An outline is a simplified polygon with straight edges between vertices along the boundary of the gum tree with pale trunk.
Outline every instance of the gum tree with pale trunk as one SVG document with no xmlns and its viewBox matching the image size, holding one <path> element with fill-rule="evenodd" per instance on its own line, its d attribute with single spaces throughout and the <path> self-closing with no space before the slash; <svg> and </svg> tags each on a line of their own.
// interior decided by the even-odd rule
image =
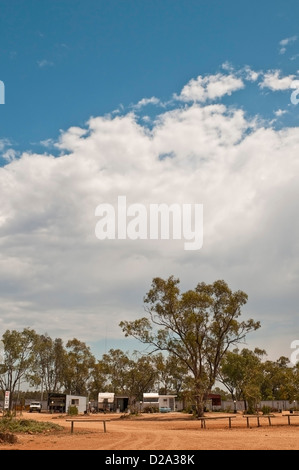
<svg viewBox="0 0 299 470">
<path fill-rule="evenodd" d="M 172 276 L 167 279 L 153 278 L 151 288 L 144 298 L 145 309 L 147 316 L 130 322 L 126 321 L 121 322 L 120 326 L 127 337 L 130 336 L 151 347 L 150 353 L 161 351 L 166 351 L 177 358 L 178 362 L 184 364 L 188 370 L 197 416 L 203 416 L 207 397 L 215 383 L 223 357 L 231 347 L 235 347 L 243 341 L 248 333 L 256 330 L 260 327 L 260 323 L 250 319 L 246 321 L 238 321 L 241 314 L 241 309 L 247 302 L 247 294 L 240 290 L 233 292 L 223 280 L 218 280 L 211 284 L 199 283 L 195 289 L 180 293 L 179 280 Z"/>
</svg>

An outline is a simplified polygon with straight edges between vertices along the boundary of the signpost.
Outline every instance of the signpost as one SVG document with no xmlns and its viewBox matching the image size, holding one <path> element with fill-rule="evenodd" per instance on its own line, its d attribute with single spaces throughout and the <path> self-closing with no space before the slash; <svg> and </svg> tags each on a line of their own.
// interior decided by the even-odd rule
<svg viewBox="0 0 299 470">
<path fill-rule="evenodd" d="M 9 391 L 5 391 L 4 409 L 4 410 L 6 409 L 7 410 L 9 409 L 10 393 Z"/>
</svg>

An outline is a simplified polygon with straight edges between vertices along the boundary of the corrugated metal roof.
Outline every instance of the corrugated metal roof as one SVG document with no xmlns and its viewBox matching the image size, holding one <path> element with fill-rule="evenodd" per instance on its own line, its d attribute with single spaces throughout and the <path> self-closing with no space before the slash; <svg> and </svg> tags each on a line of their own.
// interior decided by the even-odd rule
<svg viewBox="0 0 299 470">
<path fill-rule="evenodd" d="M 105 392 L 103 393 L 99 393 L 98 396 L 98 401 L 101 402 L 105 400 L 106 399 L 108 399 L 108 403 L 112 403 L 114 402 L 114 398 L 115 394 L 113 393 L 107 393 L 109 392 L 105 393 Z"/>
<path fill-rule="evenodd" d="M 144 393 L 143 396 L 145 398 L 159 398 L 159 394 L 157 393 Z"/>
</svg>

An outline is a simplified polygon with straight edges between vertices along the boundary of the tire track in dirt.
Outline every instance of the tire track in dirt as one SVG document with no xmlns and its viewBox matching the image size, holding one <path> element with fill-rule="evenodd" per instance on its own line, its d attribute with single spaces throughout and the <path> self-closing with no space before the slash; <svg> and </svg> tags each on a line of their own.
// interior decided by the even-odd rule
<svg viewBox="0 0 299 470">
<path fill-rule="evenodd" d="M 161 438 L 161 434 L 157 433 L 157 429 L 146 429 L 145 423 L 137 422 L 132 422 L 121 431 L 123 427 L 122 425 L 115 422 L 113 427 L 111 426 L 113 434 L 116 434 L 115 432 L 118 426 L 118 435 L 117 442 L 115 442 L 115 435 L 113 437 L 114 443 L 110 443 L 109 447 L 106 447 L 107 450 L 124 450 L 130 448 L 146 450 L 150 450 L 156 448 L 163 449 L 164 442 Z M 129 425 L 133 425 L 134 430 L 128 430 Z"/>
<path fill-rule="evenodd" d="M 229 449 L 238 450 L 252 449 L 271 450 L 299 450 L 299 427 L 297 423 L 288 427 L 286 418 L 277 414 L 273 420 L 273 425 L 269 426 L 265 421 L 259 429 L 253 419 L 250 429 L 246 429 L 246 421 L 241 414 L 233 423 L 231 429 L 221 421 L 207 421 L 207 429 L 201 429 L 200 424 L 197 420 L 184 419 L 178 414 L 169 419 L 161 417 L 134 419 L 121 419 L 115 416 L 106 416 L 107 419 L 111 419 L 107 424 L 107 433 L 103 433 L 103 424 L 90 422 L 75 425 L 74 434 L 70 434 L 70 423 L 66 422 L 67 416 L 52 417 L 51 415 L 42 414 L 33 418 L 37 420 L 51 421 L 62 425 L 64 429 L 59 432 L 40 435 L 19 435 L 19 443 L 11 445 L 0 445 L 0 450 L 8 449 L 33 450 L 147 450 L 155 451 L 164 450 L 223 450 Z"/>
</svg>

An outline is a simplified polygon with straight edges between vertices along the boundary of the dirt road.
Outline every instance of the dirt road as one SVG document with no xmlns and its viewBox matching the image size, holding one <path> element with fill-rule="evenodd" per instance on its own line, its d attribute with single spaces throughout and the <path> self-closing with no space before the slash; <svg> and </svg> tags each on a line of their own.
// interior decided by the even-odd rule
<svg viewBox="0 0 299 470">
<path fill-rule="evenodd" d="M 189 415 L 178 413 L 147 415 L 131 419 L 121 419 L 118 414 L 104 415 L 91 415 L 90 419 L 100 419 L 104 417 L 111 420 L 107 425 L 107 433 L 103 433 L 103 424 L 91 422 L 75 423 L 74 434 L 70 434 L 70 423 L 66 422 L 67 416 L 57 416 L 44 413 L 40 414 L 23 413 L 23 418 L 54 422 L 64 427 L 62 431 L 48 434 L 36 435 L 17 435 L 19 443 L 12 445 L 0 445 L 0 450 L 12 449 L 29 450 L 226 450 L 230 449 L 237 450 L 299 450 L 299 418 L 294 420 L 292 426 L 288 426 L 286 417 L 277 414 L 273 421 L 273 425 L 269 426 L 268 421 L 264 419 L 261 422 L 262 426 L 258 428 L 256 422 L 252 421 L 250 429 L 246 429 L 246 420 L 240 414 L 232 422 L 232 429 L 229 429 L 227 420 L 207 421 L 207 429 L 201 429 L 199 421 L 195 420 Z"/>
</svg>

